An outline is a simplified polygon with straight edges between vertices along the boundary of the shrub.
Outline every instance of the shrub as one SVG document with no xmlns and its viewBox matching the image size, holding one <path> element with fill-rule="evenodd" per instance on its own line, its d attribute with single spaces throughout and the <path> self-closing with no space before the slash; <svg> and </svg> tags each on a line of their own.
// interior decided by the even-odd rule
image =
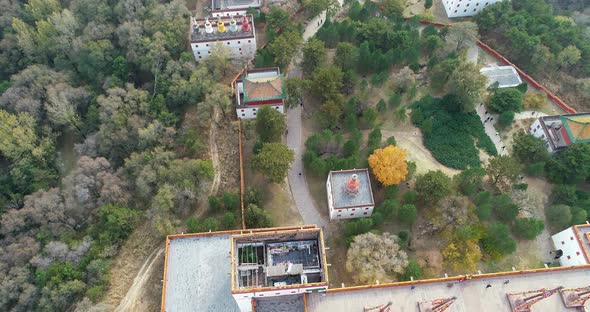
<svg viewBox="0 0 590 312">
<path fill-rule="evenodd" d="M 527 92 L 528 88 L 528 84 L 525 82 L 522 83 L 515 87 L 515 88 L 523 94 L 525 94 Z"/>
<path fill-rule="evenodd" d="M 200 220 L 194 217 L 190 217 L 192 218 L 187 219 L 186 223 L 187 225 L 187 229 L 189 233 L 196 233 L 201 232 L 201 225 Z"/>
<path fill-rule="evenodd" d="M 203 221 L 201 225 L 202 231 L 218 231 L 220 227 L 220 221 L 212 217 L 208 217 Z"/>
<path fill-rule="evenodd" d="M 512 123 L 514 119 L 514 112 L 510 111 L 505 111 L 500 114 L 498 118 L 498 123 L 500 127 L 504 128 L 509 127 Z"/>
<path fill-rule="evenodd" d="M 526 169 L 527 174 L 531 175 L 532 176 L 543 176 L 545 173 L 545 162 L 543 161 L 541 162 L 539 162 L 533 163 L 527 166 Z"/>
<path fill-rule="evenodd" d="M 262 202 L 263 194 L 261 189 L 259 188 L 251 188 L 247 189 L 244 197 L 245 205 L 254 204 L 260 206 Z"/>
<path fill-rule="evenodd" d="M 385 101 L 382 99 L 380 99 L 376 106 L 378 112 L 383 113 L 386 111 L 387 107 Z"/>
<path fill-rule="evenodd" d="M 576 186 L 574 185 L 563 184 L 559 184 L 554 186 L 551 196 L 551 202 L 558 204 L 563 204 L 571 206 L 576 204 L 577 200 Z"/>
<path fill-rule="evenodd" d="M 397 199 L 398 194 L 399 190 L 399 186 L 397 185 L 389 185 L 391 186 L 387 186 L 384 191 L 384 198 L 387 199 Z"/>
<path fill-rule="evenodd" d="M 424 6 L 426 9 L 430 9 L 431 8 L 433 4 L 433 0 L 426 0 L 424 4 Z"/>
<path fill-rule="evenodd" d="M 501 89 L 497 89 L 490 99 L 489 108 L 492 112 L 499 113 L 508 112 L 506 111 L 514 112 L 518 112 L 522 110 L 523 94 L 518 90 L 514 88 L 505 88 Z"/>
<path fill-rule="evenodd" d="M 404 246 L 404 247 L 408 245 L 410 238 L 410 233 L 407 231 L 403 230 L 398 233 L 398 236 L 400 240 L 400 246 Z"/>
<path fill-rule="evenodd" d="M 402 98 L 401 97 L 398 93 L 392 93 L 389 98 L 388 101 L 389 106 L 394 109 L 398 107 L 401 103 Z"/>
<path fill-rule="evenodd" d="M 224 229 L 229 230 L 233 229 L 236 227 L 237 223 L 237 218 L 234 212 L 226 212 L 223 216 L 221 222 L 222 225 Z"/>
<path fill-rule="evenodd" d="M 226 210 L 235 210 L 240 208 L 240 195 L 236 193 L 224 192 L 222 196 L 223 203 Z"/>
<path fill-rule="evenodd" d="M 375 226 L 379 226 L 383 222 L 384 218 L 382 213 L 378 211 L 377 211 L 373 213 L 371 217 L 372 221 Z"/>
<path fill-rule="evenodd" d="M 378 115 L 376 111 L 376 110 L 371 107 L 370 107 L 363 111 L 361 118 L 361 126 L 364 130 L 365 129 L 373 128 Z"/>
<path fill-rule="evenodd" d="M 386 141 L 385 146 L 392 145 L 397 145 L 397 144 L 396 140 L 394 136 L 391 136 L 386 139 Z"/>
<path fill-rule="evenodd" d="M 482 205 L 478 205 L 476 209 L 476 213 L 478 217 L 481 221 L 485 221 L 489 219 L 491 217 L 492 211 L 492 205 L 490 204 L 480 204 Z"/>
<path fill-rule="evenodd" d="M 496 222 L 492 224 L 488 227 L 486 232 L 482 240 L 481 240 L 483 248 L 492 258 L 497 259 L 503 256 L 511 253 L 516 250 L 516 243 L 510 235 L 508 226 L 504 224 Z"/>
<path fill-rule="evenodd" d="M 427 96 L 412 104 L 412 122 L 418 127 L 422 128 L 424 124 L 424 120 L 432 120 L 432 131 L 427 132 L 423 130 L 424 138 L 424 144 L 431 152 L 434 158 L 442 164 L 449 167 L 457 169 L 464 169 L 468 167 L 476 167 L 480 165 L 479 152 L 476 147 L 480 148 L 490 155 L 496 155 L 497 151 L 492 141 L 487 135 L 479 118 L 475 113 L 463 113 L 459 112 L 453 113 L 447 112 L 441 103 L 441 99 L 437 99 Z M 428 123 L 426 128 L 430 127 Z"/>
<path fill-rule="evenodd" d="M 264 142 L 260 141 L 256 141 L 254 145 L 253 146 L 253 154 L 258 154 L 261 150 L 264 144 Z"/>
<path fill-rule="evenodd" d="M 382 134 L 380 128 L 376 128 L 370 132 L 368 138 L 367 148 L 369 151 L 370 155 L 373 151 L 381 146 Z"/>
<path fill-rule="evenodd" d="M 405 204 L 415 204 L 417 196 L 417 193 L 414 191 L 408 191 L 402 195 L 402 202 Z"/>
<path fill-rule="evenodd" d="M 572 218 L 570 224 L 573 225 L 584 224 L 587 220 L 588 215 L 587 211 L 581 208 L 577 207 L 572 207 L 571 210 Z"/>
<path fill-rule="evenodd" d="M 417 216 L 417 212 L 416 207 L 412 204 L 404 204 L 399 208 L 398 215 L 400 221 L 405 224 L 411 226 L 415 221 Z"/>
<path fill-rule="evenodd" d="M 474 199 L 475 203 L 479 205 L 490 203 L 492 195 L 491 193 L 487 191 L 484 191 L 477 194 Z"/>
<path fill-rule="evenodd" d="M 220 210 L 222 206 L 222 203 L 218 196 L 212 195 L 210 195 L 208 198 L 209 207 L 214 211 L 218 211 Z"/>
<path fill-rule="evenodd" d="M 526 191 L 528 188 L 528 184 L 526 183 L 518 183 L 513 185 L 513 189 L 518 190 L 522 190 Z"/>
<path fill-rule="evenodd" d="M 547 99 L 543 93 L 538 92 L 533 94 L 525 95 L 524 102 L 524 108 L 527 109 L 533 109 L 542 107 L 545 103 Z"/>
<path fill-rule="evenodd" d="M 412 279 L 416 280 L 421 278 L 423 273 L 422 269 L 415 259 L 411 258 L 410 258 L 408 262 L 408 266 L 405 269 L 403 276 L 403 280 L 408 281 Z"/>
<path fill-rule="evenodd" d="M 559 230 L 563 229 L 567 227 L 571 224 L 572 218 L 571 208 L 569 206 L 560 204 L 561 205 L 552 205 L 546 208 L 545 212 L 547 220 L 548 220 L 549 224 Z"/>
<path fill-rule="evenodd" d="M 494 212 L 499 219 L 505 222 L 510 222 L 514 220 L 518 214 L 519 210 L 518 205 L 514 204 L 510 196 L 503 194 L 505 195 L 494 196 L 492 199 L 492 204 L 494 208 Z"/>
<path fill-rule="evenodd" d="M 544 225 L 543 221 L 537 219 L 531 218 L 520 218 L 515 221 L 514 228 L 515 235 L 519 237 L 524 239 L 531 240 L 535 239 L 544 229 Z"/>
<path fill-rule="evenodd" d="M 398 202 L 394 199 L 387 199 L 379 206 L 378 210 L 382 213 L 384 217 L 388 217 L 397 216 L 398 214 Z"/>
</svg>

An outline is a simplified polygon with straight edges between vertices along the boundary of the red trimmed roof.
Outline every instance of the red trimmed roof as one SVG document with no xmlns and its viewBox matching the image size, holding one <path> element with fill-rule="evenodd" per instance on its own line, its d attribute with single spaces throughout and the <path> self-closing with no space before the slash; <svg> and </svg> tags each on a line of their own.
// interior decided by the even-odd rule
<svg viewBox="0 0 590 312">
<path fill-rule="evenodd" d="M 570 138 L 565 127 L 561 127 L 560 131 L 562 136 L 564 139 L 567 145 L 571 145 L 572 143 Z"/>
</svg>

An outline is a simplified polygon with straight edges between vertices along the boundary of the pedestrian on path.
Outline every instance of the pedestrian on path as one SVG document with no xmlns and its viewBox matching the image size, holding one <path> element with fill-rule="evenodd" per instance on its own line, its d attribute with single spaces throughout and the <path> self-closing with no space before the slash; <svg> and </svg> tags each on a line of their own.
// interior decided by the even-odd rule
<svg viewBox="0 0 590 312">
<path fill-rule="evenodd" d="M 497 132 L 494 134 L 497 136 L 499 136 L 499 133 Z"/>
<path fill-rule="evenodd" d="M 488 113 L 487 109 L 485 112 L 486 116 Z"/>
<path fill-rule="evenodd" d="M 493 121 L 494 118 L 492 116 L 490 119 L 490 122 Z"/>
</svg>

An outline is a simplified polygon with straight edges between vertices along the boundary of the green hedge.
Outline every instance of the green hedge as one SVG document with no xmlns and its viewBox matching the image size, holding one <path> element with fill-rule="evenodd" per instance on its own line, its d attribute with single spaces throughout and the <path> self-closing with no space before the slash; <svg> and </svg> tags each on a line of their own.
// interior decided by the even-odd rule
<svg viewBox="0 0 590 312">
<path fill-rule="evenodd" d="M 490 155 L 497 155 L 497 151 L 492 141 L 487 135 L 479 118 L 476 113 L 460 113 L 462 112 L 451 113 L 446 111 L 441 104 L 441 99 L 427 96 L 412 104 L 412 121 L 416 126 L 421 128 L 426 124 L 430 131 L 423 131 L 424 140 L 424 144 L 431 152 L 434 158 L 445 166 L 457 169 L 465 169 L 468 167 L 476 167 L 480 165 L 479 154 L 477 148 L 482 149 Z"/>
</svg>

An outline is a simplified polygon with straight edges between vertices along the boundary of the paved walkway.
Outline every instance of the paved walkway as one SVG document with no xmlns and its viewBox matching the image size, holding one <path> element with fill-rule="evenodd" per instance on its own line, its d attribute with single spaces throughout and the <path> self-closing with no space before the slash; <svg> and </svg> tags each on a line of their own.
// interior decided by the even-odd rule
<svg viewBox="0 0 590 312">
<path fill-rule="evenodd" d="M 495 125 L 498 119 L 498 114 L 493 114 L 489 112 L 486 114 L 486 106 L 481 104 L 477 106 L 476 111 L 480 118 L 485 129 L 486 134 L 488 135 L 496 147 L 499 155 L 507 155 L 508 153 L 507 148 L 501 148 L 505 146 L 505 145 L 495 127 Z M 487 118 L 492 118 L 491 121 L 486 121 Z"/>
<path fill-rule="evenodd" d="M 302 217 L 305 224 L 315 224 L 325 229 L 329 221 L 321 215 L 309 191 L 303 168 L 302 156 L 304 151 L 304 139 L 302 131 L 302 106 L 292 108 L 287 110 L 287 144 L 290 149 L 294 150 L 295 154 L 295 159 L 288 174 L 288 180 L 294 200 L 298 210 Z M 324 12 L 308 22 L 304 31 L 303 36 L 304 42 L 315 35 L 326 20 L 326 12 Z M 301 53 L 297 53 L 289 67 L 288 74 L 289 77 L 302 77 L 302 72 L 300 66 Z M 337 0 L 342 6 L 343 0 Z"/>
</svg>

